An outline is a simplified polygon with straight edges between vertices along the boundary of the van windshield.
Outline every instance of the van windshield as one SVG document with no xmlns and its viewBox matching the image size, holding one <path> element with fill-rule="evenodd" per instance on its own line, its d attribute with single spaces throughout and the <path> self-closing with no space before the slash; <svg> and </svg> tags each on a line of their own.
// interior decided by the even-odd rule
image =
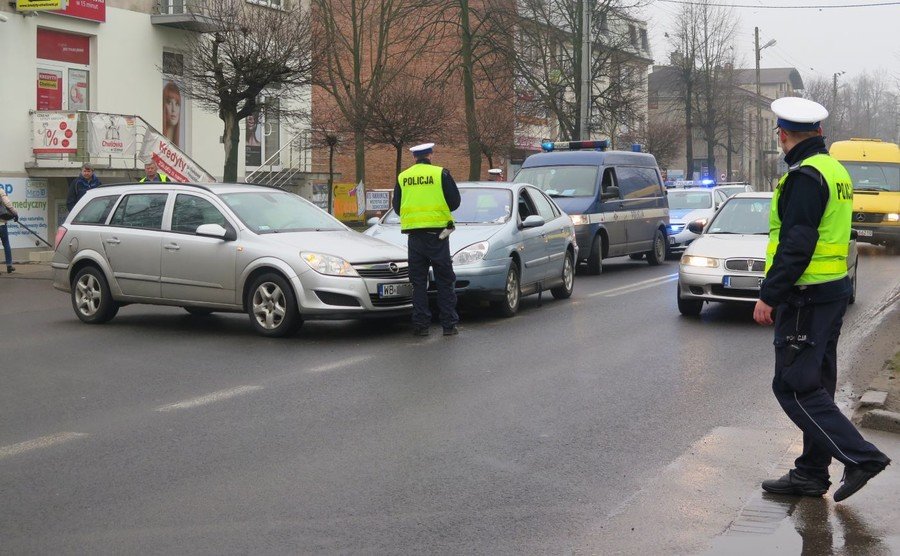
<svg viewBox="0 0 900 556">
<path fill-rule="evenodd" d="M 841 162 L 848 171 L 852 179 L 853 186 L 855 190 L 867 190 L 900 192 L 900 164 L 847 162 Z"/>
<path fill-rule="evenodd" d="M 543 166 L 524 168 L 516 175 L 514 181 L 520 183 L 526 183 L 536 186 L 550 196 L 555 197 L 595 196 L 599 166 L 588 166 L 570 165 L 568 166 Z"/>
</svg>

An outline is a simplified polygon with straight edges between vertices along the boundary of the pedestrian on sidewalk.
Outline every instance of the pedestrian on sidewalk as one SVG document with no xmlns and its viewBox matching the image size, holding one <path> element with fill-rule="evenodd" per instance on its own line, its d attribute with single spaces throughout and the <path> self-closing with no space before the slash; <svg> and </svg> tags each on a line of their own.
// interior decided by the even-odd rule
<svg viewBox="0 0 900 556">
<path fill-rule="evenodd" d="M 410 148 L 417 162 L 399 175 L 394 190 L 392 205 L 400 220 L 402 233 L 408 234 L 408 254 L 409 276 L 413 289 L 413 309 L 412 318 L 415 336 L 428 336 L 431 317 L 427 292 L 428 270 L 432 266 L 438 291 L 437 299 L 444 336 L 456 335 L 459 317 L 456 311 L 455 277 L 449 245 L 449 233 L 453 227 L 452 211 L 459 207 L 461 199 L 457 185 L 448 170 L 431 164 L 434 143 L 426 143 Z"/>
<path fill-rule="evenodd" d="M 149 161 L 144 164 L 145 175 L 139 180 L 139 183 L 152 182 L 168 182 L 168 177 L 166 173 L 159 172 L 157 164 L 153 161 Z"/>
<path fill-rule="evenodd" d="M 85 162 L 82 166 L 80 175 L 71 181 L 68 190 L 66 207 L 70 212 L 76 204 L 84 195 L 89 190 L 102 184 L 99 179 L 95 174 L 94 169 L 91 163 Z"/>
<path fill-rule="evenodd" d="M 795 468 L 779 479 L 763 481 L 762 488 L 767 492 L 818 497 L 824 495 L 831 485 L 828 468 L 833 457 L 842 462 L 845 468 L 842 484 L 832 496 L 838 503 L 855 493 L 889 464 L 890 459 L 864 438 L 834 402 L 837 379 L 837 344 L 851 291 L 847 268 L 853 197 L 852 181 L 846 169 L 828 154 L 822 134 L 821 122 L 829 114 L 821 104 L 795 97 L 785 97 L 772 102 L 772 110 L 777 116 L 778 136 L 789 170 L 780 180 L 773 196 L 770 212 L 770 229 L 766 260 L 766 274 L 754 312 L 754 319 L 761 325 L 774 325 L 775 367 L 773 391 L 784 411 L 803 432 L 803 453 L 795 460 Z"/>
<path fill-rule="evenodd" d="M 7 195 L 5 188 L 0 183 L 0 214 L 0 242 L 2 242 L 5 257 L 6 269 L 9 274 L 15 271 L 12 258 L 11 247 L 8 234 L 7 221 L 12 220 L 18 223 L 18 214 Z"/>
</svg>

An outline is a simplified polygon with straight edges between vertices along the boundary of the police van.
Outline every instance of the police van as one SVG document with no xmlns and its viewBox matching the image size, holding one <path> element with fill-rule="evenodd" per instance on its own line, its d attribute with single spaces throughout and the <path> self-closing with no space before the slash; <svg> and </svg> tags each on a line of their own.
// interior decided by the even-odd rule
<svg viewBox="0 0 900 556">
<path fill-rule="evenodd" d="M 602 259 L 626 255 L 636 260 L 646 256 L 650 265 L 657 265 L 664 261 L 668 250 L 667 230 L 669 215 L 666 192 L 655 157 L 641 152 L 607 151 L 607 141 L 543 142 L 543 152 L 527 157 L 513 181 L 531 184 L 543 190 L 570 216 L 575 227 L 580 261 L 586 263 L 590 274 L 602 273 Z"/>
</svg>

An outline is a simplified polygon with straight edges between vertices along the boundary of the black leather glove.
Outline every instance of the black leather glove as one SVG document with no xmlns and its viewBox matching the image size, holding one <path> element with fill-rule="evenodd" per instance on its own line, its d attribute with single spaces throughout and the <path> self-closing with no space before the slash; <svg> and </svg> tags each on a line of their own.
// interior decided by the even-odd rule
<svg viewBox="0 0 900 556">
<path fill-rule="evenodd" d="M 14 222 L 18 223 L 19 219 L 19 217 L 16 213 L 13 217 Z"/>
</svg>

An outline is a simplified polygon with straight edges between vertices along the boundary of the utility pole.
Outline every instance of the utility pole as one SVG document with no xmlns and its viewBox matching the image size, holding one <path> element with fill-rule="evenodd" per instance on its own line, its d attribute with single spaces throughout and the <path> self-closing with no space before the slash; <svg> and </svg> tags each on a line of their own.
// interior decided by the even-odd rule
<svg viewBox="0 0 900 556">
<path fill-rule="evenodd" d="M 838 85 L 837 81 L 839 76 L 843 75 L 846 71 L 841 71 L 833 74 L 833 80 L 832 103 L 830 109 L 831 114 L 833 122 L 837 122 L 838 106 L 837 102 L 838 94 Z M 835 127 L 833 123 L 832 128 Z"/>
<path fill-rule="evenodd" d="M 581 78 L 580 116 L 579 129 L 582 135 L 576 139 L 586 140 L 590 140 L 589 121 L 589 110 L 592 91 L 591 68 L 591 43 L 590 39 L 591 27 L 590 21 L 591 11 L 591 0 L 582 0 L 582 39 Z"/>
<path fill-rule="evenodd" d="M 764 187 L 764 190 L 768 190 L 770 184 L 762 184 L 763 170 L 762 133 L 761 104 L 761 77 L 760 62 L 762 50 L 776 44 L 774 39 L 769 41 L 761 47 L 759 40 L 759 28 L 755 26 L 755 60 L 756 82 L 756 132 L 755 144 L 756 156 L 756 170 L 755 183 Z"/>
</svg>

